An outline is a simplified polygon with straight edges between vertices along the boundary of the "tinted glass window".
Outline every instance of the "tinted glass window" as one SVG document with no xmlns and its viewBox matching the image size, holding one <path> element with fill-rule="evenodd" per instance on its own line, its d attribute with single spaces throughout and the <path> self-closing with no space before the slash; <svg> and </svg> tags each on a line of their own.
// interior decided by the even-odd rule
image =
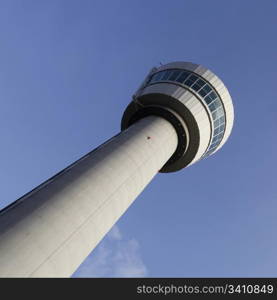
<svg viewBox="0 0 277 300">
<path fill-rule="evenodd" d="M 215 128 L 219 126 L 220 124 L 220 120 L 218 119 L 214 121 L 214 126 Z"/>
<path fill-rule="evenodd" d="M 162 76 L 160 80 L 167 80 L 170 74 L 170 71 L 165 71 L 164 75 Z"/>
<path fill-rule="evenodd" d="M 156 79 L 157 81 L 161 79 L 161 78 L 164 74 L 166 72 L 160 72 L 155 75 L 157 75 Z"/>
<path fill-rule="evenodd" d="M 195 89 L 193 90 L 197 91 L 202 87 L 200 86 L 196 83 L 195 82 L 192 86 L 192 89 Z"/>
<path fill-rule="evenodd" d="M 224 113 L 223 107 L 222 107 L 220 102 L 219 101 L 220 108 L 219 106 L 217 110 L 218 114 L 219 117 L 223 115 Z"/>
<path fill-rule="evenodd" d="M 209 104 L 209 107 L 211 111 L 214 111 L 216 108 L 215 104 L 213 103 L 215 102 L 213 102 Z"/>
<path fill-rule="evenodd" d="M 216 94 L 213 92 L 210 93 L 205 97 L 205 101 L 209 104 L 210 103 L 217 98 Z"/>
<path fill-rule="evenodd" d="M 191 75 L 189 79 L 192 81 L 196 81 L 198 78 L 198 77 L 192 74 Z"/>
<path fill-rule="evenodd" d="M 208 84 L 207 84 L 201 89 L 204 90 L 207 94 L 213 89 L 210 88 Z"/>
<path fill-rule="evenodd" d="M 217 119 L 217 115 L 215 111 L 214 113 L 213 111 L 212 116 L 214 120 Z"/>
<path fill-rule="evenodd" d="M 217 146 L 216 143 L 212 143 L 214 144 L 211 144 L 211 148 L 215 148 Z"/>
<path fill-rule="evenodd" d="M 178 76 L 180 73 L 180 72 L 181 71 L 177 70 L 173 72 L 172 73 L 169 77 L 169 81 L 170 80 L 174 81 Z"/>
<path fill-rule="evenodd" d="M 202 88 L 202 87 L 205 83 L 203 80 L 199 79 L 194 83 L 194 86 L 193 84 L 192 88 L 197 91 L 201 88 Z"/>
<path fill-rule="evenodd" d="M 181 82 L 179 83 L 183 83 L 185 79 L 189 76 L 189 73 L 184 71 L 185 72 L 181 72 L 183 73 L 178 77 L 176 81 Z"/>
<path fill-rule="evenodd" d="M 214 135 L 217 135 L 219 132 L 219 127 L 214 130 Z"/>
<path fill-rule="evenodd" d="M 187 79 L 184 83 L 185 85 L 190 86 L 195 82 L 189 79 Z"/>
<path fill-rule="evenodd" d="M 197 82 L 198 85 L 202 87 L 205 85 L 205 81 L 201 80 L 203 79 L 198 79 Z"/>
<path fill-rule="evenodd" d="M 165 73 L 165 71 L 160 72 L 155 74 L 154 75 L 152 78 L 151 82 L 160 80 L 161 78 Z"/>
<path fill-rule="evenodd" d="M 221 118 L 219 119 L 220 123 L 225 123 L 225 116 L 221 116 L 223 117 L 219 117 Z"/>
<path fill-rule="evenodd" d="M 205 97 L 206 93 L 202 88 L 201 90 L 197 92 L 203 97 Z"/>
<path fill-rule="evenodd" d="M 183 83 L 188 86 L 192 86 L 194 83 L 194 81 L 189 79 L 191 78 L 190 77 Z"/>
<path fill-rule="evenodd" d="M 205 100 L 205 101 L 208 105 L 214 100 L 209 96 L 211 95 L 207 95 L 204 100 Z"/>
<path fill-rule="evenodd" d="M 221 103 L 219 99 L 218 98 L 213 102 L 216 108 L 220 107 L 221 105 Z"/>
<path fill-rule="evenodd" d="M 218 136 L 218 137 L 220 141 L 223 137 L 224 133 L 222 131 Z"/>
<path fill-rule="evenodd" d="M 164 73 L 165 72 L 160 72 L 155 74 L 154 74 L 152 78 L 151 82 L 158 81 Z"/>
<path fill-rule="evenodd" d="M 213 100 L 217 98 L 216 94 L 213 92 L 212 92 L 207 96 Z"/>
<path fill-rule="evenodd" d="M 213 143 L 215 143 L 217 141 L 217 137 L 213 137 L 212 142 Z"/>
</svg>

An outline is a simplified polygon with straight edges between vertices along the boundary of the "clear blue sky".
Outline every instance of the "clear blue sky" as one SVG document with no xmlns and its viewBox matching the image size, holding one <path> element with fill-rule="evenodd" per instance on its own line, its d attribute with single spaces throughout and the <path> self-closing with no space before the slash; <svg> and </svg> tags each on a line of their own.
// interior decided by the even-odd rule
<svg viewBox="0 0 277 300">
<path fill-rule="evenodd" d="M 206 1 L 67 1 L 29 1 L 1 0 L 0 5 L 0 132 L 1 139 L 0 156 L 0 206 L 3 208 L 118 132 L 122 114 L 132 95 L 150 68 L 159 64 L 179 60 L 190 61 L 202 64 L 216 73 L 226 84 L 234 101 L 235 121 L 232 135 L 224 147 L 215 155 L 180 172 L 168 174 L 159 174 L 137 199 L 109 234 L 73 276 L 155 276 L 166 277 L 277 276 L 277 221 L 276 152 L 277 110 L 276 87 L 277 72 L 276 1 L 235 0 L 231 1 L 214 0 Z"/>
</svg>

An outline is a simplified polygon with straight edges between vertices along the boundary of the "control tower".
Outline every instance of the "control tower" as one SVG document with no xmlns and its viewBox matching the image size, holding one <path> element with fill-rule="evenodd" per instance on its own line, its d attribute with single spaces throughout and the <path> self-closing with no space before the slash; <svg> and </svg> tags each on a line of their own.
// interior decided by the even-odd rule
<svg viewBox="0 0 277 300">
<path fill-rule="evenodd" d="M 1 211 L 0 216 L 0 277 L 70 277 L 78 267 L 122 215 L 151 180 L 159 172 L 165 173 L 177 171 L 213 154 L 223 146 L 232 131 L 234 115 L 232 101 L 228 91 L 221 80 L 212 72 L 200 65 L 187 62 L 174 62 L 151 69 L 124 112 L 121 124 L 121 132 Z"/>
</svg>

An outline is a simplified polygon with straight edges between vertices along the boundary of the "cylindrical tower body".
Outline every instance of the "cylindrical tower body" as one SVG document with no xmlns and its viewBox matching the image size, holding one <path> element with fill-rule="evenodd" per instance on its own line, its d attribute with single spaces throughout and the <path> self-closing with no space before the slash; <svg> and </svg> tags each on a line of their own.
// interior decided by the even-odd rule
<svg viewBox="0 0 277 300">
<path fill-rule="evenodd" d="M 152 69 L 143 82 L 125 111 L 121 123 L 122 132 L 52 178 L 5 210 L 0 217 L 0 276 L 39 277 L 66 277 L 71 275 L 150 181 L 157 172 L 174 172 L 186 167 L 216 152 L 227 140 L 231 132 L 234 116 L 232 101 L 228 91 L 221 80 L 213 73 L 202 66 L 187 62 L 174 62 Z"/>
<path fill-rule="evenodd" d="M 150 116 L 143 119 L 110 140 L 55 177 L 16 205 L 3 214 L 0 219 L 0 276 L 33 277 L 69 277 L 104 236 L 176 150 L 177 144 L 177 135 L 172 125 L 167 121 L 155 116 Z"/>
</svg>

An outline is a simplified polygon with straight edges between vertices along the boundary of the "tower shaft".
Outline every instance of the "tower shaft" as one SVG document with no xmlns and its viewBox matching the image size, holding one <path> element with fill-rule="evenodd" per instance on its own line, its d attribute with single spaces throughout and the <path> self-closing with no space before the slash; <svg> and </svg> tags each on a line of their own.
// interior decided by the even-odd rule
<svg viewBox="0 0 277 300">
<path fill-rule="evenodd" d="M 174 127 L 165 119 L 155 116 L 149 116 L 140 120 L 96 149 L 32 192 L 23 197 L 23 199 L 0 216 L 0 277 L 69 277 L 89 254 L 156 174 L 160 170 L 173 154 L 177 148 L 178 138 Z"/>
</svg>

